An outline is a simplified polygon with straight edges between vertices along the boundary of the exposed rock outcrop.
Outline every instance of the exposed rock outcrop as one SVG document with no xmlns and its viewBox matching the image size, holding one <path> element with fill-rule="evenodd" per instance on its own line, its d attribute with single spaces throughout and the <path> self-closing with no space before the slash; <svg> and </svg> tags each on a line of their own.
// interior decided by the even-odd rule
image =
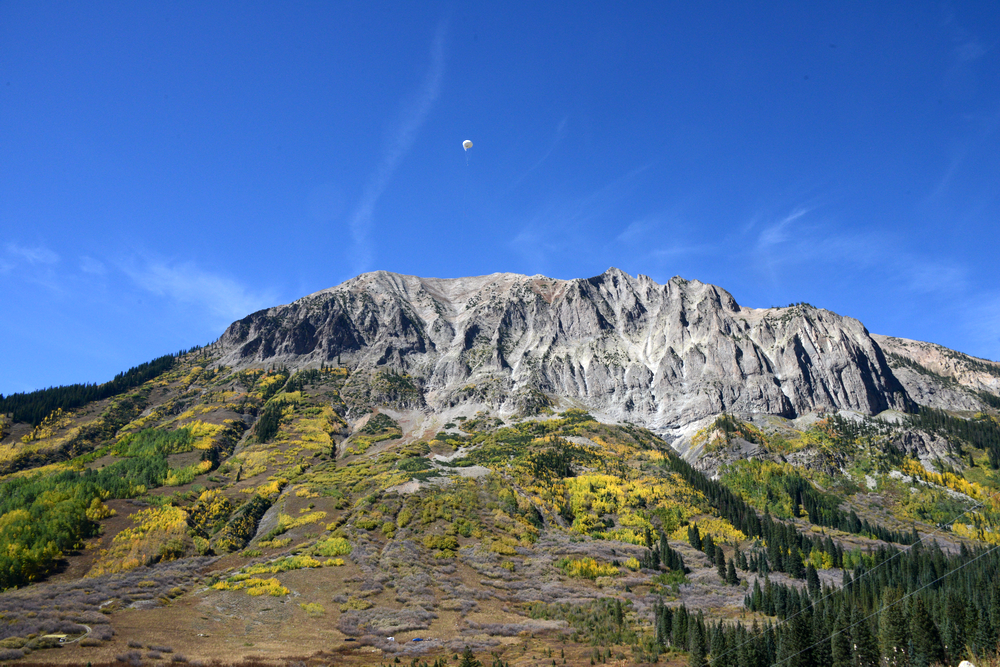
<svg viewBox="0 0 1000 667">
<path fill-rule="evenodd" d="M 1000 394 L 1000 363 L 974 357 L 952 350 L 936 344 L 876 334 L 872 337 L 886 354 L 891 368 L 909 395 L 916 403 L 940 409 L 955 410 L 980 411 L 987 407 L 987 400 Z"/>
<path fill-rule="evenodd" d="M 405 381 L 387 390 L 406 390 L 394 398 L 410 406 L 438 408 L 468 401 L 509 413 L 529 411 L 547 402 L 546 395 L 568 399 L 613 419 L 634 421 L 655 428 L 680 425 L 726 410 L 792 416 L 820 409 L 850 409 L 869 414 L 907 406 L 908 398 L 866 328 L 857 320 L 807 306 L 764 309 L 742 308 L 728 292 L 715 286 L 676 277 L 662 285 L 645 276 L 632 277 L 614 268 L 594 278 L 564 281 L 544 277 L 504 274 L 458 279 L 421 278 L 382 272 L 368 273 L 286 305 L 257 312 L 231 325 L 217 343 L 223 364 L 235 367 L 282 365 L 295 369 L 339 363 L 359 372 L 405 375 Z"/>
</svg>

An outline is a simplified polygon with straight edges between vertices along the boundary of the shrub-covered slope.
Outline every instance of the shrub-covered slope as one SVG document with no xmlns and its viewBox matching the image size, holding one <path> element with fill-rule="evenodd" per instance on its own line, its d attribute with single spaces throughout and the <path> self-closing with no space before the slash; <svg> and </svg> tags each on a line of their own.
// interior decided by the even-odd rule
<svg viewBox="0 0 1000 667">
<path fill-rule="evenodd" d="M 0 454 L 8 466 L 0 484 L 0 603 L 3 659 L 79 662 L 298 657 L 364 664 L 373 649 L 384 661 L 437 660 L 470 649 L 470 658 L 528 665 L 557 656 L 571 663 L 720 660 L 720 664 L 768 664 L 806 650 L 811 665 L 840 654 L 843 637 L 870 638 L 872 655 L 893 650 L 904 639 L 915 660 L 990 652 L 984 629 L 994 632 L 992 575 L 997 565 L 997 417 L 985 413 L 966 418 L 929 410 L 884 420 L 844 412 L 791 419 L 720 414 L 691 437 L 702 457 L 692 466 L 655 433 L 627 423 L 601 423 L 582 410 L 545 408 L 535 417 L 517 418 L 459 405 L 435 411 L 394 401 L 408 376 L 328 367 L 304 371 L 219 366 L 208 349 L 179 356 L 167 371 L 110 399 L 54 414 L 22 437 L 5 436 Z M 941 442 L 938 459 L 927 458 L 927 442 Z M 916 647 L 913 638 L 927 634 L 940 640 Z M 900 622 L 897 636 L 882 628 Z"/>
</svg>

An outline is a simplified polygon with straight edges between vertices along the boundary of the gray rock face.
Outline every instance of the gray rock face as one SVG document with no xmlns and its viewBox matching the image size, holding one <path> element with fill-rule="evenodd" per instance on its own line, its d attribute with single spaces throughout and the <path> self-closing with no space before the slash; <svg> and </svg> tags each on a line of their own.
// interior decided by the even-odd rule
<svg viewBox="0 0 1000 667">
<path fill-rule="evenodd" d="M 715 286 L 675 277 L 662 286 L 646 276 L 633 277 L 612 268 L 599 277 L 566 281 L 509 274 L 457 279 L 420 278 L 383 272 L 365 274 L 289 304 L 257 312 L 231 325 L 216 344 L 223 354 L 220 363 L 237 368 L 279 364 L 296 369 L 341 363 L 356 372 L 404 374 L 422 397 L 414 403 L 437 409 L 465 402 L 479 402 L 503 413 L 529 412 L 554 394 L 611 418 L 636 422 L 654 428 L 674 426 L 724 411 L 792 416 L 820 409 L 849 409 L 870 414 L 907 405 L 908 399 L 865 327 L 857 320 L 810 307 L 759 309 L 741 308 L 729 293 Z"/>
<path fill-rule="evenodd" d="M 887 355 L 890 366 L 910 397 L 919 404 L 941 409 L 952 410 L 979 411 L 988 407 L 984 398 L 1000 396 L 1000 363 L 974 357 L 931 343 L 878 335 L 872 335 L 874 339 Z"/>
<path fill-rule="evenodd" d="M 938 435 L 914 430 L 906 430 L 897 435 L 893 443 L 896 448 L 909 456 L 919 459 L 926 469 L 937 471 L 938 462 L 942 461 L 954 466 L 961 466 L 961 462 L 954 457 L 951 447 L 946 439 Z"/>
</svg>

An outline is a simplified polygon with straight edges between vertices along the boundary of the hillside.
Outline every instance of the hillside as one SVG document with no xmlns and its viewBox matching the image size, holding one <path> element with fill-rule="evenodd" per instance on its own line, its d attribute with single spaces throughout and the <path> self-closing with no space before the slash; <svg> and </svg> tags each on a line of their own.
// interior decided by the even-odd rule
<svg viewBox="0 0 1000 667">
<path fill-rule="evenodd" d="M 343 664 L 473 662 L 518 665 L 658 662 L 720 665 L 845 664 L 845 638 L 862 647 L 871 661 L 902 646 L 914 665 L 992 654 L 1000 624 L 1000 532 L 997 365 L 929 344 L 870 335 L 860 322 L 809 306 L 759 310 L 741 307 L 721 288 L 676 278 L 664 285 L 611 270 L 587 281 L 504 275 L 438 281 L 377 272 L 238 321 L 214 344 L 119 377 L 116 387 L 86 386 L 97 399 L 79 406 L 80 389 L 7 397 L 32 416 L 41 404 L 52 411 L 32 424 L 0 419 L 0 638 L 0 662 L 80 664 L 187 662 Z"/>
</svg>

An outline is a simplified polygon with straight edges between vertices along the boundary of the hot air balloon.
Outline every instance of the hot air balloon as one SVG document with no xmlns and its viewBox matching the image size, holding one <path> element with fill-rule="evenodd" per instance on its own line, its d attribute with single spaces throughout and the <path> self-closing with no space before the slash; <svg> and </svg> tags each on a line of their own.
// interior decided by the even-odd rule
<svg viewBox="0 0 1000 667">
<path fill-rule="evenodd" d="M 469 140 L 464 140 L 462 144 L 463 147 L 466 151 L 473 146 L 473 143 Z"/>
</svg>

